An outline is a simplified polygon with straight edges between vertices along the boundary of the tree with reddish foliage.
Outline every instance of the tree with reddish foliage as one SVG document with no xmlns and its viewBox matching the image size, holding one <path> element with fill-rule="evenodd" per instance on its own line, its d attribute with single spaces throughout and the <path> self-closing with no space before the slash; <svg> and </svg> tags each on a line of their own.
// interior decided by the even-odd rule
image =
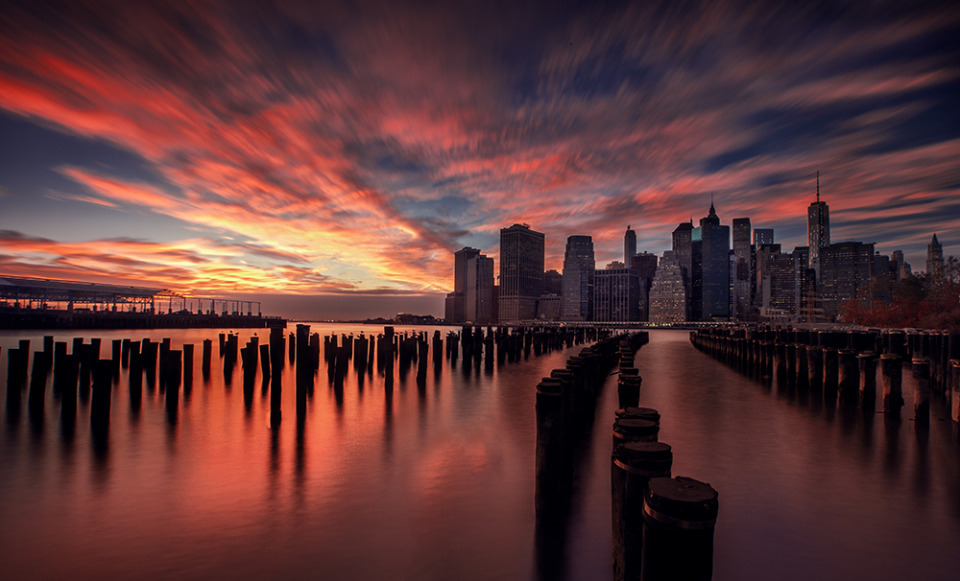
<svg viewBox="0 0 960 581">
<path fill-rule="evenodd" d="M 875 294 L 871 286 L 862 289 L 857 298 L 843 303 L 841 321 L 867 326 L 881 327 L 939 329 L 960 331 L 960 265 L 953 256 L 947 260 L 944 276 L 936 278 L 923 274 L 907 276 L 894 284 L 892 301 L 888 303 L 871 299 Z"/>
</svg>

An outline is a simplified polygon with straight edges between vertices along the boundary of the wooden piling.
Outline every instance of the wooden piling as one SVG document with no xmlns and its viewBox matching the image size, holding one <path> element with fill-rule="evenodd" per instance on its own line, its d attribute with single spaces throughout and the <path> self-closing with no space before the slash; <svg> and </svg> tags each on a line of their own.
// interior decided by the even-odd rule
<svg viewBox="0 0 960 581">
<path fill-rule="evenodd" d="M 874 410 L 876 406 L 876 390 L 877 358 L 874 352 L 862 352 L 857 357 L 859 381 L 859 399 L 861 407 L 865 410 L 870 411 Z"/>
<path fill-rule="evenodd" d="M 915 421 L 917 425 L 924 425 L 929 424 L 930 414 L 930 360 L 924 357 L 913 358 L 912 364 L 913 366 L 913 376 L 916 382 L 916 388 L 914 394 L 914 403 Z"/>
<path fill-rule="evenodd" d="M 887 414 L 894 414 L 899 415 L 900 410 L 904 403 L 902 396 L 901 383 L 902 385 L 902 361 L 900 356 L 894 353 L 886 353 L 881 356 L 880 360 L 882 392 L 882 411 Z"/>
<path fill-rule="evenodd" d="M 641 570 L 644 496 L 651 478 L 670 477 L 673 457 L 671 448 L 668 444 L 660 442 L 628 442 L 613 451 L 611 473 L 611 502 L 612 514 L 614 579 L 618 581 L 639 579 Z"/>
<path fill-rule="evenodd" d="M 650 479 L 643 507 L 643 530 L 641 578 L 646 581 L 673 579 L 683 579 L 689 581 L 703 581 L 711 579 L 713 567 L 713 545 L 714 531 L 718 510 L 718 494 L 709 484 L 685 477 Z"/>
</svg>

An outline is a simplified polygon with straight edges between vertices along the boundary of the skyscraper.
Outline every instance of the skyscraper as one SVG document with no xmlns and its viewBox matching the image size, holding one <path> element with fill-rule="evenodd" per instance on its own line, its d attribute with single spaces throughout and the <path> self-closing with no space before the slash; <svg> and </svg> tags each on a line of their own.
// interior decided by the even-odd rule
<svg viewBox="0 0 960 581">
<path fill-rule="evenodd" d="M 822 249 L 820 262 L 822 271 L 819 278 L 818 291 L 823 313 L 830 321 L 840 315 L 844 301 L 858 298 L 858 293 L 861 289 L 869 287 L 871 281 L 874 250 L 874 245 L 857 242 L 844 242 L 830 245 Z"/>
<path fill-rule="evenodd" d="M 645 252 L 635 253 L 627 264 L 627 267 L 635 271 L 639 278 L 640 289 L 639 306 L 639 321 L 647 321 L 649 316 L 649 293 L 658 265 L 658 257 L 654 254 L 644 251 Z"/>
<path fill-rule="evenodd" d="M 693 231 L 693 240 L 695 244 L 699 241 L 700 255 L 700 264 L 701 320 L 725 319 L 729 317 L 729 275 L 730 229 L 727 225 L 722 227 L 712 202 L 708 215 L 700 220 L 700 226 Z M 694 287 L 696 292 L 696 264 L 694 270 Z"/>
<path fill-rule="evenodd" d="M 466 287 L 464 295 L 465 301 L 465 321 L 471 321 L 478 324 L 494 323 L 493 312 L 494 263 L 493 259 L 481 254 L 467 260 L 466 269 Z"/>
<path fill-rule="evenodd" d="M 594 320 L 608 322 L 627 322 L 639 320 L 639 303 L 640 287 L 639 278 L 636 271 L 625 267 L 623 263 L 617 261 L 609 264 L 604 270 L 595 270 L 594 309 Z"/>
<path fill-rule="evenodd" d="M 543 292 L 544 284 L 544 234 L 530 229 L 528 224 L 516 224 L 500 230 L 500 323 L 511 323 L 535 319 L 537 300 Z"/>
<path fill-rule="evenodd" d="M 942 245 L 938 240 L 937 236 L 934 232 L 931 242 L 928 244 L 926 266 L 927 276 L 934 281 L 941 281 L 944 277 L 944 262 Z"/>
<path fill-rule="evenodd" d="M 672 233 L 672 250 L 682 276 L 685 288 L 686 300 L 685 310 L 686 310 L 685 320 L 697 320 L 694 311 L 700 312 L 693 305 L 693 253 L 692 238 L 693 226 L 692 221 L 680 223 Z"/>
<path fill-rule="evenodd" d="M 587 321 L 593 319 L 592 314 L 595 262 L 592 240 L 590 236 L 573 235 L 567 238 L 562 277 L 562 320 L 569 321 Z"/>
<path fill-rule="evenodd" d="M 733 280 L 733 288 L 734 296 L 732 302 L 734 306 L 734 315 L 739 319 L 744 319 L 750 309 L 752 294 L 751 283 L 752 279 L 751 224 L 749 218 L 738 218 L 733 220 L 733 251 L 736 265 Z"/>
<path fill-rule="evenodd" d="M 758 228 L 753 230 L 754 244 L 757 250 L 764 245 L 771 245 L 775 243 L 774 238 L 774 229 L 770 228 Z"/>
<path fill-rule="evenodd" d="M 624 235 L 624 264 L 629 265 L 631 264 L 631 258 L 636 254 L 637 242 L 636 232 L 632 230 L 629 224 Z"/>
<path fill-rule="evenodd" d="M 654 276 L 649 293 L 649 322 L 654 323 L 677 323 L 685 321 L 686 313 L 686 292 L 680 267 L 676 257 L 676 253 L 672 251 L 665 251 Z"/>
<path fill-rule="evenodd" d="M 455 323 L 461 323 L 467 320 L 466 315 L 467 266 L 468 261 L 480 254 L 480 250 L 475 248 L 465 247 L 454 253 L 455 260 L 454 271 L 454 291 L 448 295 L 446 303 L 446 310 L 445 317 L 447 321 Z"/>
<path fill-rule="evenodd" d="M 819 173 L 817 171 L 817 199 L 808 208 L 808 227 L 809 267 L 815 270 L 818 280 L 820 276 L 820 260 L 821 250 L 830 244 L 829 211 L 828 205 L 820 200 Z"/>
</svg>

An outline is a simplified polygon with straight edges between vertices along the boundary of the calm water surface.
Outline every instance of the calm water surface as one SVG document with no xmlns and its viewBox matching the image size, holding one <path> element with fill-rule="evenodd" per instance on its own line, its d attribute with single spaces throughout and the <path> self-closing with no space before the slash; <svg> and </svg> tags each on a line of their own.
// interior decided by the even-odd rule
<svg viewBox="0 0 960 581">
<path fill-rule="evenodd" d="M 88 401 L 79 400 L 75 429 L 64 428 L 59 405 L 48 388 L 43 417 L 30 417 L 25 390 L 20 412 L 4 408 L 0 470 L 0 558 L 4 578 L 187 578 L 466 579 L 611 579 L 609 493 L 610 426 L 616 404 L 615 376 L 608 380 L 599 402 L 592 435 L 576 471 L 570 509 L 549 542 L 537 542 L 535 511 L 535 384 L 580 347 L 498 367 L 491 373 L 446 362 L 438 375 L 431 364 L 425 389 L 417 388 L 414 368 L 405 379 L 398 370 L 391 394 L 376 371 L 359 382 L 352 369 L 340 398 L 329 385 L 323 362 L 304 416 L 297 418 L 292 369 L 284 369 L 283 418 L 278 428 L 270 428 L 270 397 L 257 380 L 252 400 L 245 401 L 238 365 L 227 386 L 214 344 L 214 368 L 207 382 L 200 372 L 200 342 L 217 336 L 217 330 L 57 332 L 56 341 L 95 336 L 103 338 L 102 356 L 108 358 L 111 338 L 172 338 L 173 347 L 196 343 L 194 382 L 171 413 L 158 390 L 145 387 L 139 412 L 131 410 L 126 370 L 113 391 L 107 445 L 95 448 L 91 439 Z M 661 410 L 661 440 L 674 446 L 674 473 L 710 482 L 721 494 L 715 545 L 715 579 L 960 579 L 960 450 L 956 427 L 937 402 L 929 429 L 917 431 L 908 405 L 900 422 L 887 422 L 882 415 L 838 410 L 813 395 L 745 377 L 691 348 L 686 332 L 656 330 L 635 358 L 644 381 L 641 404 Z M 1 334 L 0 381 L 6 383 L 7 350 L 22 338 L 32 339 L 31 350 L 42 348 L 42 333 Z M 315 332 L 377 333 L 378 327 L 312 325 Z M 913 382 L 905 370 L 904 399 L 912 401 Z M 256 331 L 242 330 L 241 344 Z"/>
</svg>

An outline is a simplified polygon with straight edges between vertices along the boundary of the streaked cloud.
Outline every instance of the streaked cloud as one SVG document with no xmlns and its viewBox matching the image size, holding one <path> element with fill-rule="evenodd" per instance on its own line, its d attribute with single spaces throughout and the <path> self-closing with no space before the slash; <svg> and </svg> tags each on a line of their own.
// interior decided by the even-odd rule
<svg viewBox="0 0 960 581">
<path fill-rule="evenodd" d="M 77 189 L 47 192 L 49 198 L 176 220 L 197 237 L 157 240 L 101 240 L 93 220 L 83 241 L 0 237 L 3 268 L 54 269 L 72 277 L 125 277 L 211 291 L 437 293 L 452 286 L 452 251 L 468 244 L 495 254 L 499 228 L 522 221 L 547 234 L 548 267 L 559 268 L 566 235 L 593 234 L 602 263 L 618 257 L 626 224 L 638 230 L 642 250 L 663 251 L 677 222 L 703 216 L 713 193 L 723 222 L 748 215 L 756 226 L 774 227 L 785 244 L 800 244 L 818 169 L 833 218 L 834 238 L 874 240 L 885 253 L 901 247 L 915 262 L 932 232 L 958 232 L 960 121 L 955 104 L 960 88 L 960 9 L 939 3 L 772 6 L 742 2 L 597 3 L 578 8 L 489 3 L 232 3 L 13 3 L 0 21 L 0 107 L 44 126 L 102 141 L 137 155 L 155 171 L 156 179 L 136 178 L 107 166 L 79 166 L 51 155 L 49 163 Z M 19 205 L 19 212 L 44 206 L 39 198 Z M 13 214 L 0 220 L 0 228 L 17 229 Z M 948 254 L 960 240 L 942 233 Z"/>
</svg>

